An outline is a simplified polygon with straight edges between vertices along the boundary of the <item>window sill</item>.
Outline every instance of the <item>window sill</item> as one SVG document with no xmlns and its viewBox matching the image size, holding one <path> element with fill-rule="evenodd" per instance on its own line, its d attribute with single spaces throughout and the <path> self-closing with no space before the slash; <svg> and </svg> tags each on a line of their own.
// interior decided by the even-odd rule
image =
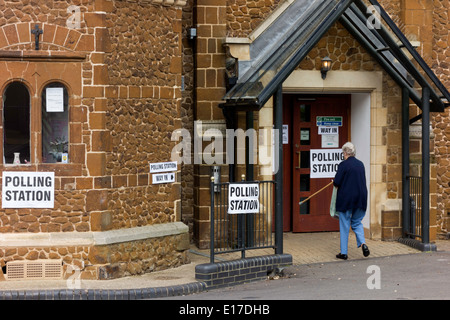
<svg viewBox="0 0 450 320">
<path fill-rule="evenodd" d="M 14 164 L 6 164 L 0 165 L 0 169 L 5 169 L 9 170 L 17 168 L 18 171 L 28 171 L 51 172 L 55 172 L 56 176 L 82 176 L 82 164 L 76 163 L 47 163 L 33 164 L 29 164 L 22 164 L 18 165 Z"/>
</svg>

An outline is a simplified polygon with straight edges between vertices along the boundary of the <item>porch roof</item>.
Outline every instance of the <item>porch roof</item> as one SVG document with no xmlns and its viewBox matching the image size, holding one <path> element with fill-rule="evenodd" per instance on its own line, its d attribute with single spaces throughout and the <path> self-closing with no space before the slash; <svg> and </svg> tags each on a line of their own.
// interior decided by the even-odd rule
<svg viewBox="0 0 450 320">
<path fill-rule="evenodd" d="M 376 0 L 368 0 L 373 7 L 369 8 L 362 0 L 295 0 L 277 19 L 268 29 L 266 39 L 258 44 L 262 52 L 257 58 L 253 59 L 234 85 L 222 99 L 226 101 L 220 107 L 231 107 L 237 110 L 259 110 L 273 96 L 277 89 L 290 75 L 335 22 L 339 21 L 382 67 L 400 87 L 407 88 L 410 97 L 415 104 L 422 109 L 421 90 L 426 87 L 430 89 L 430 112 L 442 112 L 450 103 L 450 94 L 445 87 L 382 7 Z M 274 39 L 270 45 L 267 41 L 269 37 Z M 377 14 L 372 13 L 373 9 L 379 9 Z M 265 38 L 263 33 L 260 37 Z"/>
</svg>

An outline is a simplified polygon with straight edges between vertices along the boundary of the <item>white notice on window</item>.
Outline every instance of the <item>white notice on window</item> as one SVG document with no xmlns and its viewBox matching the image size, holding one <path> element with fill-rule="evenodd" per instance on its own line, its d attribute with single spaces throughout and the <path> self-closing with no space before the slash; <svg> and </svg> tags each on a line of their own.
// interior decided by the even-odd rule
<svg viewBox="0 0 450 320">
<path fill-rule="evenodd" d="M 321 135 L 322 139 L 322 148 L 338 148 L 339 146 L 339 135 L 337 134 L 329 134 L 325 135 Z"/>
<path fill-rule="evenodd" d="M 63 88 L 47 88 L 46 91 L 46 111 L 49 112 L 64 112 L 64 103 Z"/>
<path fill-rule="evenodd" d="M 283 144 L 289 144 L 289 125 L 287 125 L 283 124 L 283 134 L 282 136 Z"/>
</svg>

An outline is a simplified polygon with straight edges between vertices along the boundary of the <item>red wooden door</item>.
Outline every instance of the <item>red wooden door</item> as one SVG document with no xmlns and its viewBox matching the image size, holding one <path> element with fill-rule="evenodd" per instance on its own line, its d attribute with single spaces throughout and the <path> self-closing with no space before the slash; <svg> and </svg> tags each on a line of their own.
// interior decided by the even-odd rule
<svg viewBox="0 0 450 320">
<path fill-rule="evenodd" d="M 321 150 L 318 152 L 340 149 L 349 138 L 350 95 L 333 95 L 331 96 L 322 96 L 308 99 L 299 97 L 293 100 L 292 109 L 293 119 L 292 146 L 292 232 L 339 231 L 339 221 L 330 217 L 329 210 L 332 191 L 332 185 L 301 205 L 299 203 L 324 187 L 331 182 L 333 178 L 312 178 L 311 162 L 310 155 L 312 150 Z M 325 121 L 334 121 L 328 128 L 334 128 L 332 133 L 339 132 L 336 134 L 319 134 L 318 119 Z M 335 120 L 341 121 L 338 125 Z"/>
</svg>

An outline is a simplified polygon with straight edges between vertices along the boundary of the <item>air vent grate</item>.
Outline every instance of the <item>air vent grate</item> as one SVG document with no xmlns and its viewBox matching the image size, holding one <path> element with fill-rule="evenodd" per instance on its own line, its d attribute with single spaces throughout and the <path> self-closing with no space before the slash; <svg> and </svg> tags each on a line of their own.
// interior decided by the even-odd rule
<svg viewBox="0 0 450 320">
<path fill-rule="evenodd" d="M 7 280 L 20 280 L 43 279 L 62 279 L 62 260 L 36 260 L 32 261 L 22 260 L 17 261 L 13 261 L 7 262 L 6 267 L 6 276 Z"/>
</svg>

